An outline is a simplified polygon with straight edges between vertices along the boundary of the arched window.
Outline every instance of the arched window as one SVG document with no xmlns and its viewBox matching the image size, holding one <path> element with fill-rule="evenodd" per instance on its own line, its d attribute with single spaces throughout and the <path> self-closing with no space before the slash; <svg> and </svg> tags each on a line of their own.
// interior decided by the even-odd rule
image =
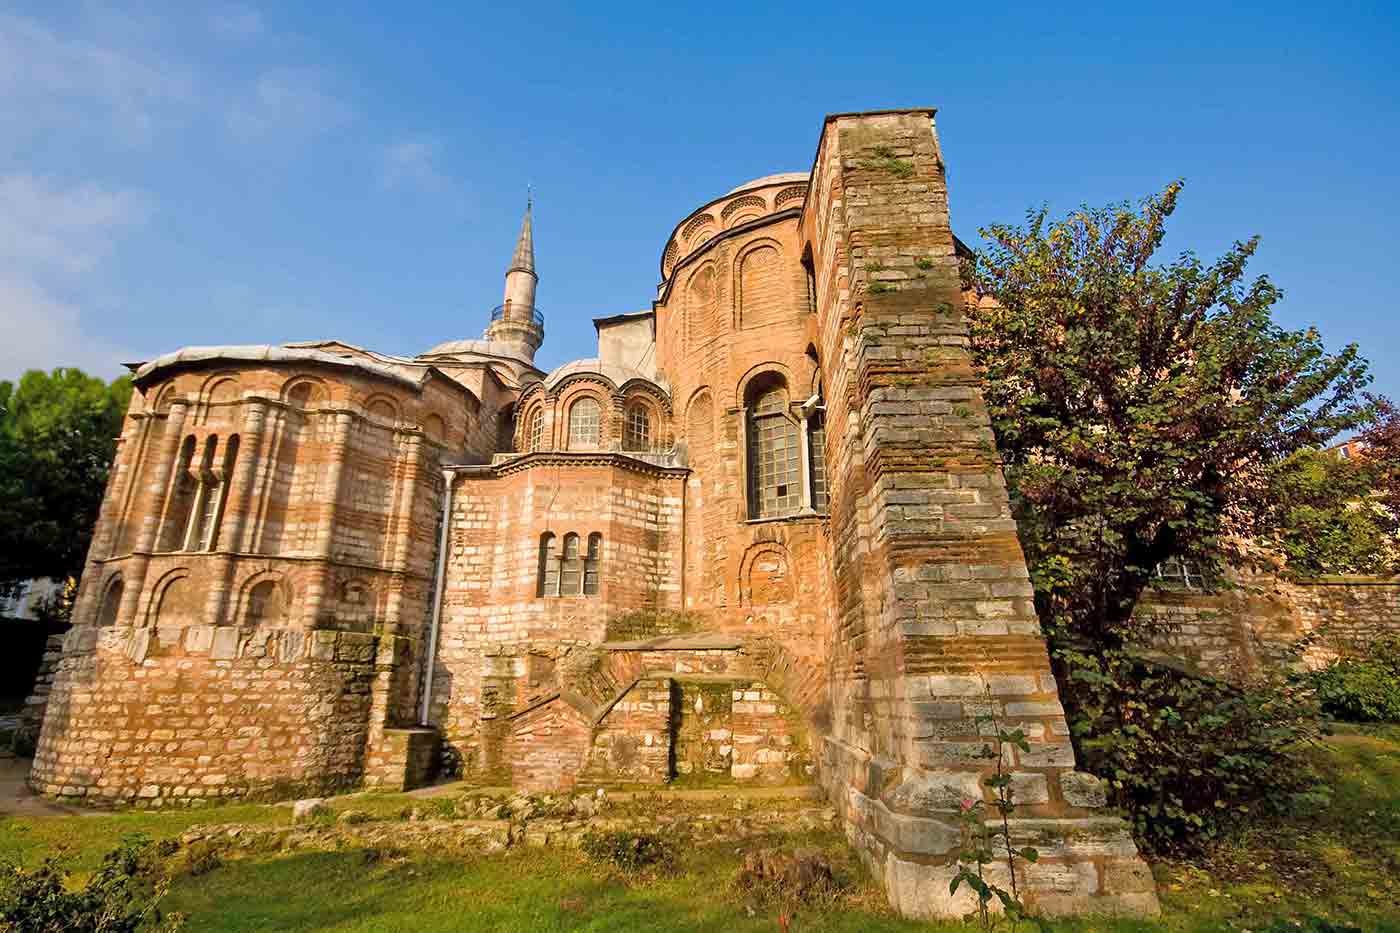
<svg viewBox="0 0 1400 933">
<path fill-rule="evenodd" d="M 110 581 L 103 595 L 98 614 L 98 626 L 103 627 L 110 627 L 116 623 L 125 587 L 119 574 Z"/>
<path fill-rule="evenodd" d="M 533 452 L 543 449 L 543 434 L 544 422 L 542 406 L 537 406 L 531 413 L 528 424 L 527 441 L 527 451 Z"/>
<path fill-rule="evenodd" d="M 575 450 L 597 449 L 600 442 L 601 409 L 597 400 L 586 396 L 574 402 L 569 411 L 568 449 Z"/>
<path fill-rule="evenodd" d="M 285 621 L 287 609 L 282 592 L 274 580 L 263 580 L 252 587 L 248 592 L 246 618 L 247 624 L 252 626 L 265 625 L 279 625 Z"/>
<path fill-rule="evenodd" d="M 197 490 L 183 539 L 182 550 L 202 550 L 205 544 L 218 497 L 218 484 L 214 470 L 215 456 L 218 444 L 218 436 L 210 435 L 205 442 L 203 456 L 195 479 Z"/>
<path fill-rule="evenodd" d="M 627 407 L 624 425 L 624 450 L 633 451 L 645 451 L 650 449 L 651 441 L 651 421 L 649 412 L 646 406 L 638 403 Z"/>
<path fill-rule="evenodd" d="M 584 595 L 597 595 L 599 591 L 599 574 L 601 561 L 602 535 L 596 532 L 589 535 L 587 542 L 587 549 L 584 564 L 583 591 Z"/>
<path fill-rule="evenodd" d="M 203 531 L 198 548 L 204 550 L 213 550 L 217 547 L 220 527 L 223 517 L 229 491 L 230 484 L 237 458 L 241 439 L 235 434 L 230 437 L 226 445 L 221 466 L 218 471 L 212 474 L 211 487 L 206 494 L 202 521 Z"/>
<path fill-rule="evenodd" d="M 757 519 L 777 517 L 793 513 L 800 507 L 801 497 L 800 457 L 798 427 L 788 413 L 788 402 L 785 387 L 780 381 L 770 381 L 755 389 L 751 389 L 747 417 L 750 516 Z"/>
<path fill-rule="evenodd" d="M 809 475 L 812 508 L 818 512 L 827 512 L 829 508 L 829 499 L 826 476 L 824 414 L 824 410 L 818 407 L 807 420 L 809 459 Z"/>
<path fill-rule="evenodd" d="M 554 534 L 546 532 L 540 538 L 537 595 L 541 597 L 559 596 L 559 563 L 557 551 L 556 538 Z"/>
<path fill-rule="evenodd" d="M 575 533 L 568 533 L 563 540 L 563 550 L 561 564 L 559 591 L 561 596 L 579 595 L 581 591 L 583 563 L 580 555 L 579 536 Z"/>
<path fill-rule="evenodd" d="M 193 470 L 193 460 L 197 442 L 193 435 L 186 437 L 182 444 L 180 454 L 171 481 L 171 487 L 164 526 L 161 531 L 159 550 L 168 551 L 181 549 L 198 485 L 197 475 Z"/>
</svg>

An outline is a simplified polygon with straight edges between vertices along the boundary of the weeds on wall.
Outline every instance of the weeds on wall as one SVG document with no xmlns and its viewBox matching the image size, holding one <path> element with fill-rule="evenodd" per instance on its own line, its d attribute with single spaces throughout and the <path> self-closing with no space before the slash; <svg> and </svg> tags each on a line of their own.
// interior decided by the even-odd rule
<svg viewBox="0 0 1400 933">
<path fill-rule="evenodd" d="M 873 171 L 882 171 L 901 179 L 906 179 L 914 176 L 915 168 L 912 162 L 896 158 L 892 150 L 887 146 L 875 146 L 872 151 L 874 158 L 862 160 L 859 164 L 861 169 Z"/>
<path fill-rule="evenodd" d="M 994 901 L 1001 905 L 1002 915 L 1013 929 L 1023 920 L 1031 919 L 1020 898 L 1016 874 L 1018 862 L 1036 863 L 1040 855 L 1033 847 L 1015 848 L 1008 820 L 1015 811 L 1014 793 L 1010 773 L 1006 770 L 1004 755 L 1007 745 L 1029 753 L 1029 744 L 1023 729 L 1004 730 L 994 712 L 975 717 L 979 732 L 983 726 L 990 726 L 992 741 L 984 746 L 980 757 L 995 760 L 995 773 L 982 782 L 992 792 L 995 817 L 989 822 L 986 801 L 966 799 L 961 803 L 962 849 L 959 854 L 958 872 L 950 882 L 949 893 L 954 894 L 965 884 L 977 897 L 976 919 L 983 930 L 991 930 L 996 920 L 992 907 Z M 988 879 L 987 866 L 1004 861 L 1009 877 L 1009 890 Z M 995 704 L 989 685 L 983 684 L 989 710 L 995 710 Z"/>
</svg>

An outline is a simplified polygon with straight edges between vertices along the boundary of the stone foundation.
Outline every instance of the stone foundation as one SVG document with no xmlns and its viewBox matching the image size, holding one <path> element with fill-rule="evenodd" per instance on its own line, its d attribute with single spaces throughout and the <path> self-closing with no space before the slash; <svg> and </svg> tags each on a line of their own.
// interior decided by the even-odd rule
<svg viewBox="0 0 1400 933">
<path fill-rule="evenodd" d="M 405 791 L 425 786 L 430 783 L 437 757 L 439 736 L 436 730 L 428 728 L 388 728 L 383 730 L 379 744 L 367 754 L 363 784 L 368 789 L 387 791 Z"/>
<path fill-rule="evenodd" d="M 70 631 L 54 682 L 29 784 L 40 793 L 106 806 L 123 804 L 152 807 L 261 794 L 284 796 L 340 791 L 357 787 L 363 774 L 377 639 L 371 635 L 336 631 L 245 630 L 234 627 L 193 626 L 179 630 L 82 627 Z"/>
</svg>

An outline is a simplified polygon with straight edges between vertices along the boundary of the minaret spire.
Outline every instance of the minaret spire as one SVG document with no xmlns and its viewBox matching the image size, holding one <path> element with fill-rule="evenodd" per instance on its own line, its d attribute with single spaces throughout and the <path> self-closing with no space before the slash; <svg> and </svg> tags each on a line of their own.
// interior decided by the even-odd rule
<svg viewBox="0 0 1400 933">
<path fill-rule="evenodd" d="M 531 359 L 543 340 L 543 319 L 534 305 L 538 279 L 535 262 L 532 219 L 533 199 L 531 190 L 527 187 L 527 204 L 516 245 L 506 272 L 503 304 L 494 310 L 484 336 L 488 340 L 515 345 L 518 350 Z"/>
<path fill-rule="evenodd" d="M 527 190 L 527 208 L 523 218 L 518 239 L 508 272 L 523 271 L 535 274 L 535 265 L 532 224 L 532 196 Z"/>
</svg>

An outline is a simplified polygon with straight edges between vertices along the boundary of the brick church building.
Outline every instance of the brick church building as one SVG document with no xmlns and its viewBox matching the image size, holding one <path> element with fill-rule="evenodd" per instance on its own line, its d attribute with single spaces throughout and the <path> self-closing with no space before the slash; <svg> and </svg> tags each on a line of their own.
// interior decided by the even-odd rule
<svg viewBox="0 0 1400 933">
<path fill-rule="evenodd" d="M 533 360 L 545 337 L 529 209 L 485 333 L 401 358 L 338 342 L 185 348 L 141 364 L 62 658 L 56 668 L 30 782 L 39 792 L 98 804 L 167 805 L 244 795 L 406 787 L 436 773 L 532 788 L 679 783 L 819 783 L 900 911 L 922 916 L 963 912 L 965 893 L 950 897 L 960 802 L 985 796 L 978 715 L 992 711 L 1030 736 L 1030 752 L 1006 751 L 1017 791 L 1016 835 L 1042 852 L 1021 889 L 1041 911 L 1156 911 L 1154 887 L 1122 821 L 1103 812 L 1104 789 L 1076 767 L 965 334 L 965 304 L 932 110 L 829 115 L 821 128 L 810 172 L 759 177 L 690 210 L 659 245 L 659 284 L 648 309 L 596 318 L 597 355 L 542 372 Z"/>
</svg>

